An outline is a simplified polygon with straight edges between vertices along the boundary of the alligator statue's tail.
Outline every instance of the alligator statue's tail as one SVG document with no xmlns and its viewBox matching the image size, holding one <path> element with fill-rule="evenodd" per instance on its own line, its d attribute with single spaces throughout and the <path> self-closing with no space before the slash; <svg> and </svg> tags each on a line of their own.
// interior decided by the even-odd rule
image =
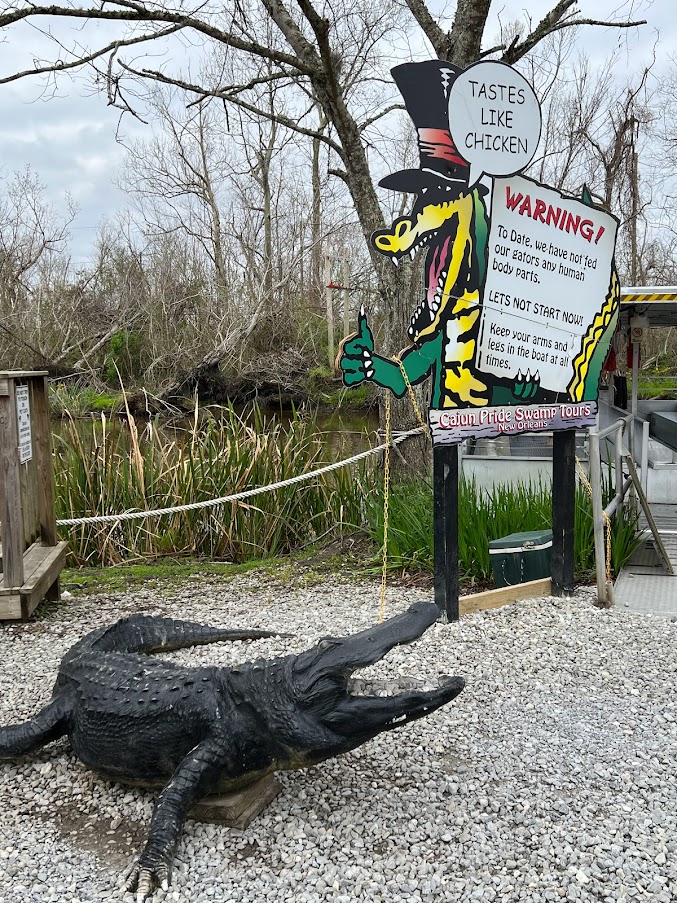
<svg viewBox="0 0 677 903">
<path fill-rule="evenodd" d="M 264 638 L 282 635 L 278 632 L 255 629 L 221 628 L 202 625 L 187 621 L 143 615 L 133 615 L 118 621 L 112 625 L 92 631 L 71 649 L 67 658 L 72 658 L 88 650 L 103 652 L 134 653 L 151 653 L 176 650 L 193 646 L 220 642 Z"/>
<path fill-rule="evenodd" d="M 109 626 L 92 631 L 70 649 L 62 662 L 62 668 L 79 656 L 88 652 L 145 653 L 168 651 L 215 642 L 265 638 L 281 634 L 271 631 L 252 629 L 216 628 L 185 621 L 134 614 Z M 67 733 L 72 709 L 72 691 L 60 673 L 57 680 L 52 701 L 30 720 L 24 723 L 0 728 L 0 759 L 10 758 L 33 752 Z"/>
</svg>

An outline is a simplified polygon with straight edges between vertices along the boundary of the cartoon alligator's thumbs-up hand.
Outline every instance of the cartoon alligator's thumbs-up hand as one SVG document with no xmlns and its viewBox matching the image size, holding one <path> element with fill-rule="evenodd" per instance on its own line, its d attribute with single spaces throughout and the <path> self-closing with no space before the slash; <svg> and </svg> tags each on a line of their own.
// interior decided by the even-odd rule
<svg viewBox="0 0 677 903">
<path fill-rule="evenodd" d="M 374 364 L 373 360 L 374 344 L 372 332 L 367 322 L 364 307 L 361 307 L 358 317 L 358 328 L 355 334 L 343 340 L 339 349 L 337 361 L 342 373 L 343 381 L 346 386 L 353 386 L 373 377 L 374 373 Z"/>
</svg>

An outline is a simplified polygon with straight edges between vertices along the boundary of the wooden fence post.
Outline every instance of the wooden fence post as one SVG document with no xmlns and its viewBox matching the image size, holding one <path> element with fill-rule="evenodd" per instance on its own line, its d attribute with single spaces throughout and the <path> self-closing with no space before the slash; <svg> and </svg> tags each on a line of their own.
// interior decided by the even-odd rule
<svg viewBox="0 0 677 903">
<path fill-rule="evenodd" d="M 575 464 L 576 434 L 574 429 L 553 432 L 553 470 L 552 515 L 553 542 L 552 551 L 552 592 L 556 597 L 572 593 L 574 589 L 574 564 L 575 474 Z"/>
<path fill-rule="evenodd" d="M 595 556 L 596 577 L 598 601 L 600 605 L 606 605 L 608 602 L 606 582 L 606 563 L 604 529 L 603 502 L 601 484 L 601 471 L 599 438 L 596 431 L 590 430 L 588 434 L 588 452 L 592 493 L 592 502 Z"/>
<path fill-rule="evenodd" d="M 20 467 L 18 455 L 18 432 L 16 410 L 15 385 L 14 380 L 4 376 L 0 380 L 0 479 L 3 485 L 3 506 L 0 516 L 2 523 L 2 548 L 3 584 L 6 588 L 20 586 L 24 583 L 23 553 L 24 525 L 20 494 Z"/>
<path fill-rule="evenodd" d="M 448 445 L 433 445 L 434 527 L 434 574 L 435 602 L 448 621 L 459 621 L 458 537 L 458 502 L 459 448 L 458 444 Z"/>
</svg>

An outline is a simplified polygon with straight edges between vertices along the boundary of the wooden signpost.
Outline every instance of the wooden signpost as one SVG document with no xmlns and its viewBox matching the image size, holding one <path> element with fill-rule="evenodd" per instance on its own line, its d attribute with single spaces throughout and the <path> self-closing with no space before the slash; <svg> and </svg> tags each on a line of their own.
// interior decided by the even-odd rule
<svg viewBox="0 0 677 903">
<path fill-rule="evenodd" d="M 0 371 L 0 502 L 2 579 L 0 583 L 0 619 L 27 619 L 43 598 L 59 599 L 59 576 L 64 564 L 67 544 L 57 541 L 54 499 L 51 433 L 45 371 Z"/>
</svg>

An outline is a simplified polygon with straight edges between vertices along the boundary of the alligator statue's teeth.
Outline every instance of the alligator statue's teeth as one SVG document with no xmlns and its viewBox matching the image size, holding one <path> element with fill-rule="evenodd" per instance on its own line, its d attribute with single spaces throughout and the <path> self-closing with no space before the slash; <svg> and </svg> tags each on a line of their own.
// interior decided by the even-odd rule
<svg viewBox="0 0 677 903">
<path fill-rule="evenodd" d="M 424 690 L 417 684 L 369 694 L 374 682 L 355 682 L 351 674 L 382 659 L 393 647 L 416 640 L 438 617 L 437 605 L 419 602 L 401 615 L 352 636 L 326 639 L 304 653 L 240 664 L 231 668 L 188 668 L 151 658 L 142 659 L 148 666 L 139 670 L 140 654 L 227 640 L 255 639 L 274 636 L 270 631 L 219 629 L 186 622 L 137 615 L 91 632 L 68 651 L 61 663 L 51 702 L 27 723 L 0 728 L 0 759 L 25 755 L 68 733 L 81 761 L 113 780 L 142 786 L 163 787 L 151 820 L 147 843 L 125 886 L 142 903 L 159 887 L 168 889 L 172 864 L 186 814 L 199 799 L 213 791 L 234 792 L 271 772 L 308 766 L 353 749 L 382 732 L 424 716 L 454 699 L 464 688 L 463 678 L 444 678 L 438 689 Z M 153 696 L 146 692 L 153 682 Z"/>
</svg>

